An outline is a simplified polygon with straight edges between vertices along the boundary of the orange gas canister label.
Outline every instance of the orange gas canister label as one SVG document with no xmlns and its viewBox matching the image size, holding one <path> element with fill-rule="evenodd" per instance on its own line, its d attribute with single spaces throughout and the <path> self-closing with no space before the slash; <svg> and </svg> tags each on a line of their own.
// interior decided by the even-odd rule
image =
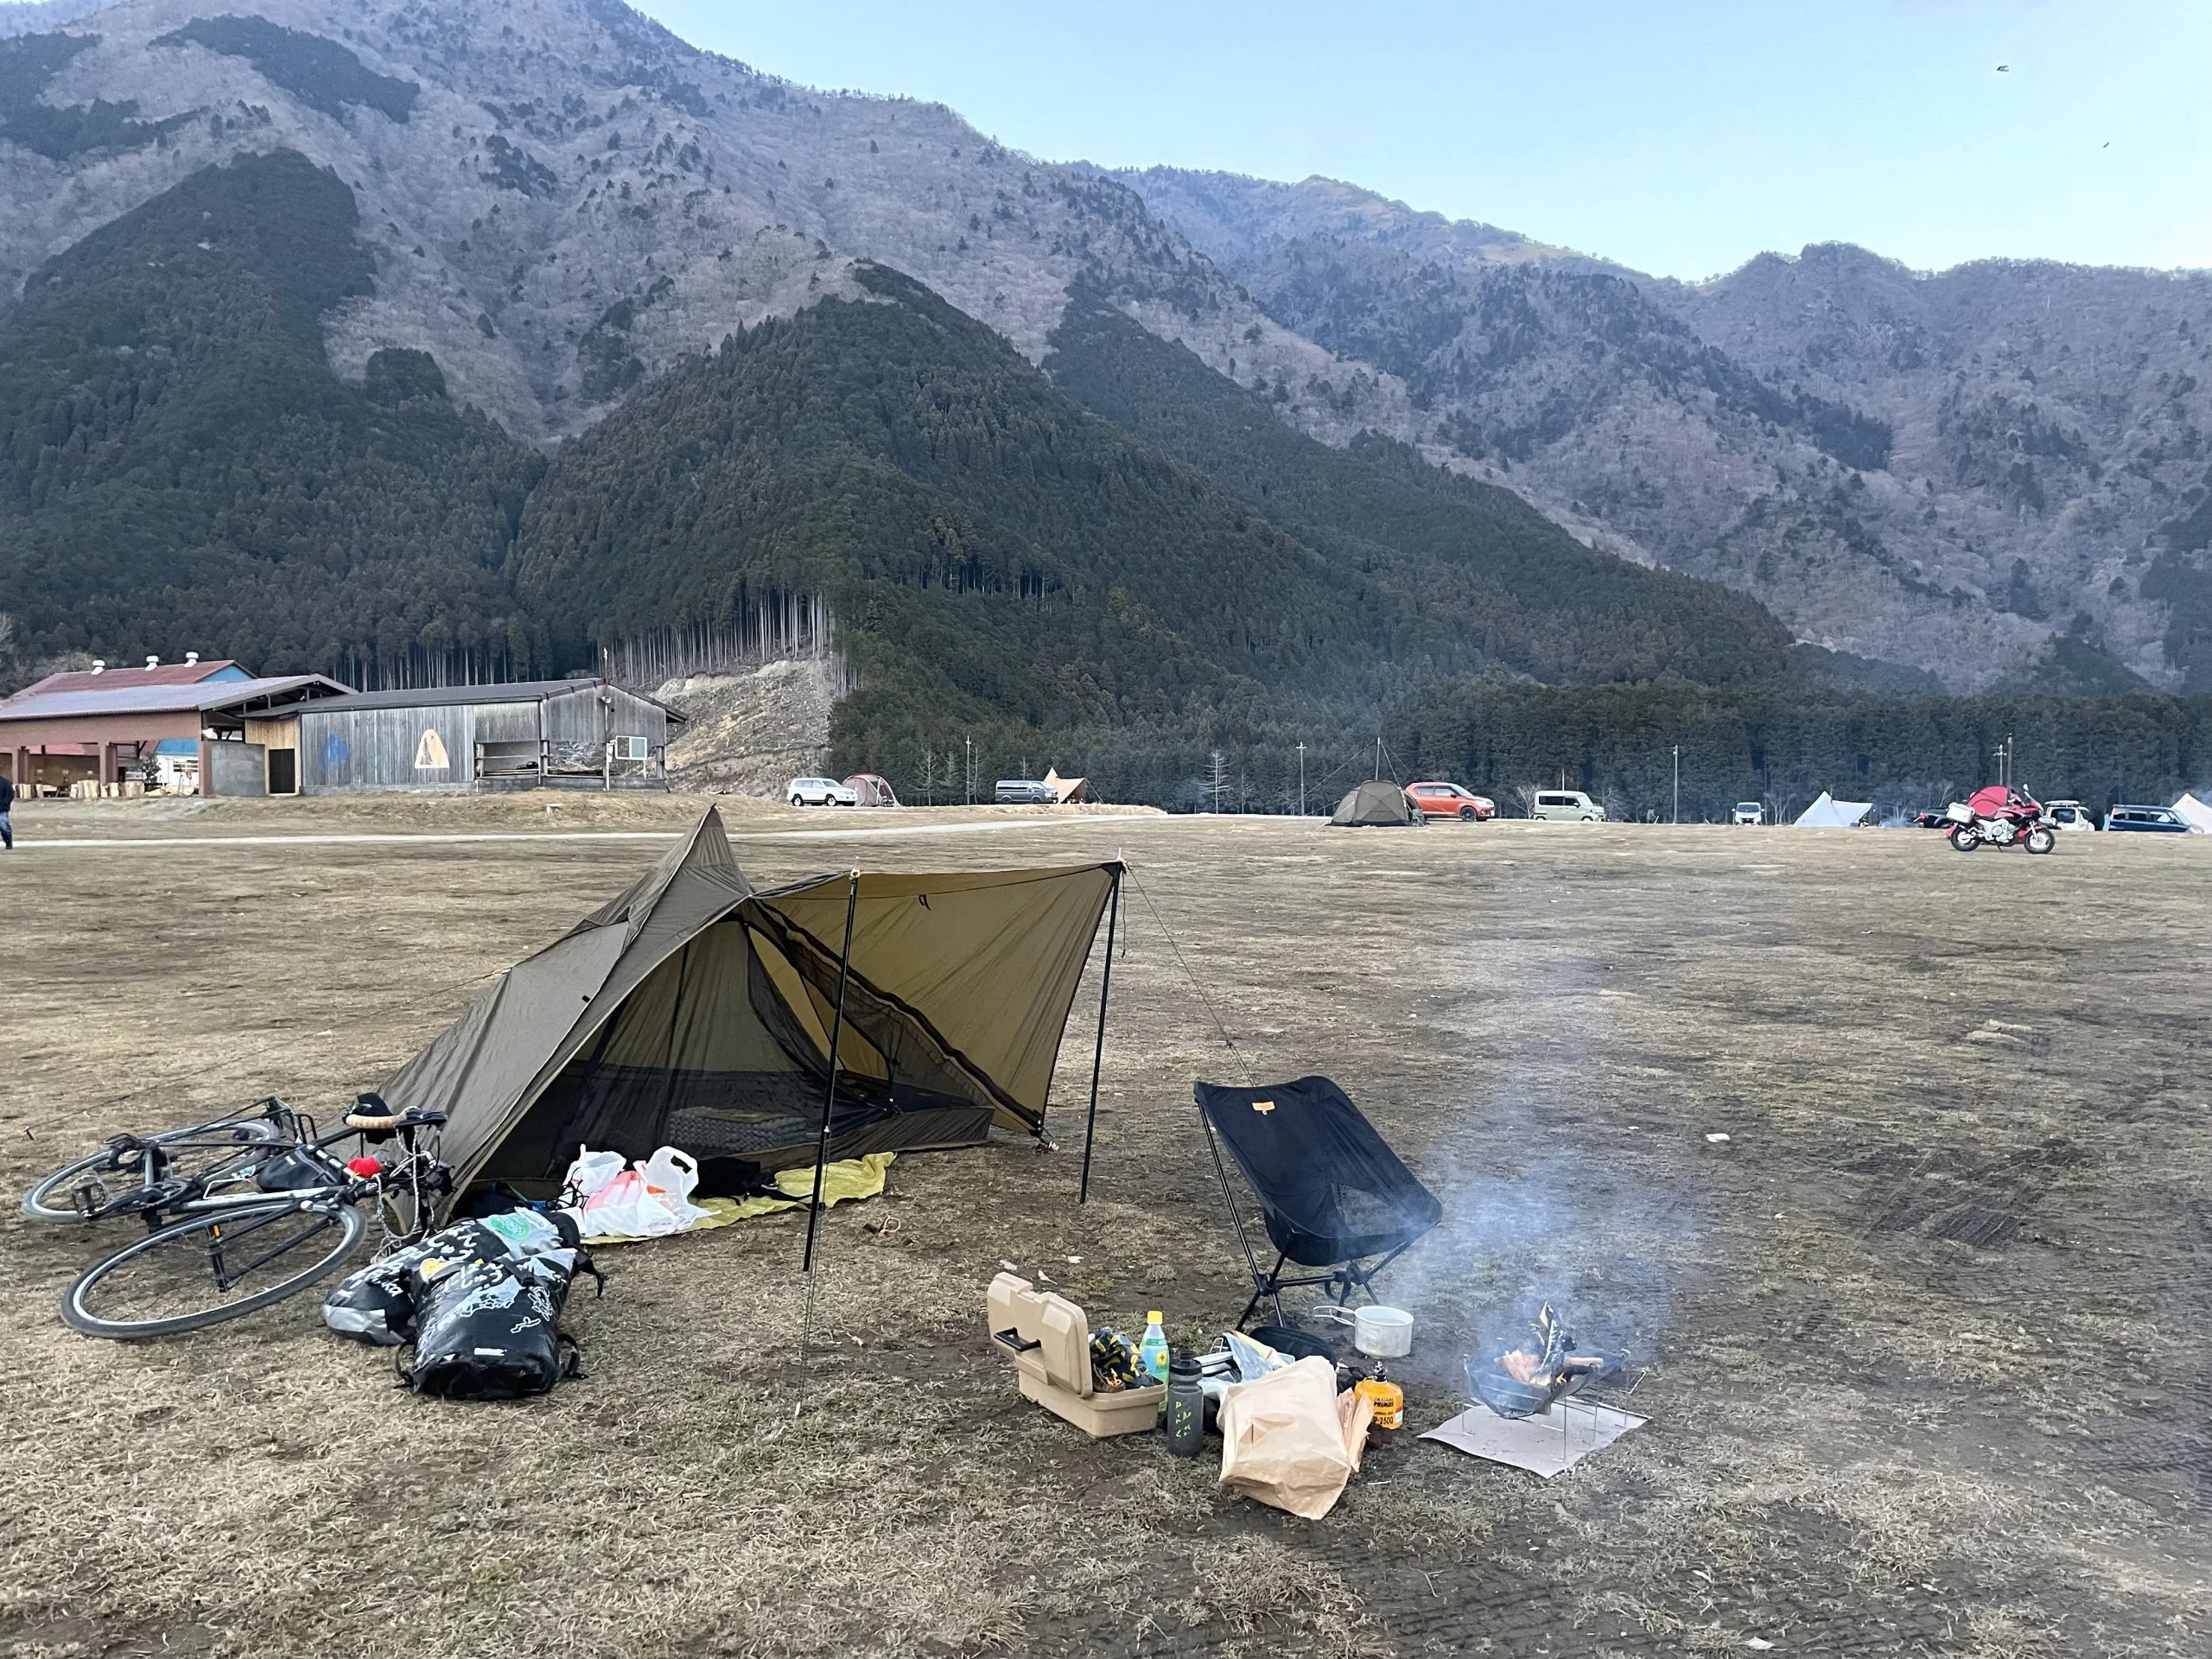
<svg viewBox="0 0 2212 1659">
<path fill-rule="evenodd" d="M 1370 1399 L 1373 1404 L 1372 1421 L 1376 1427 L 1395 1431 L 1402 1426 L 1403 1405 L 1402 1388 L 1395 1383 L 1363 1379 L 1354 1384 L 1357 1393 Z"/>
</svg>

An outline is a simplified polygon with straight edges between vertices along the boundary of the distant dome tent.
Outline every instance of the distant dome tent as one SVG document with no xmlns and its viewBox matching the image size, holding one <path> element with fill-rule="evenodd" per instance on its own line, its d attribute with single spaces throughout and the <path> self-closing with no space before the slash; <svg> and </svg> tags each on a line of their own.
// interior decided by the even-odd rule
<svg viewBox="0 0 2212 1659">
<path fill-rule="evenodd" d="M 1844 828 L 1857 827 L 1872 808 L 1872 802 L 1838 801 L 1825 790 L 1807 810 L 1794 821 L 1794 827 L 1824 827 Z"/>
<path fill-rule="evenodd" d="M 1424 817 L 1414 805 L 1403 788 L 1389 779 L 1373 779 L 1357 785 L 1342 798 L 1329 823 L 1333 826 L 1408 826 L 1422 824 Z"/>
</svg>

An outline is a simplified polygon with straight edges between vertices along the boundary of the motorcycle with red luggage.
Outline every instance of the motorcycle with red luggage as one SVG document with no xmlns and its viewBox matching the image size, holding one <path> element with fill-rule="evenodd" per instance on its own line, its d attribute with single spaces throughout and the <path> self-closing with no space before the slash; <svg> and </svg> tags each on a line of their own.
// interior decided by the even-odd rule
<svg viewBox="0 0 2212 1659">
<path fill-rule="evenodd" d="M 2055 849 L 2056 831 L 2040 804 L 2015 786 L 1991 785 L 1977 791 L 1967 803 L 1953 803 L 1943 815 L 1948 825 L 1944 832 L 1953 849 L 1965 853 L 1983 846 L 2019 846 L 2031 854 L 2048 854 Z"/>
</svg>

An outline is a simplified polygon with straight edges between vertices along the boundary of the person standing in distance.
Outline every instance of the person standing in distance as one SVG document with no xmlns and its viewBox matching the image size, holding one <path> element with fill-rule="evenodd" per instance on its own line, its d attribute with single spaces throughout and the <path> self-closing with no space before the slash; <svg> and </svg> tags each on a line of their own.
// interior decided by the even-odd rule
<svg viewBox="0 0 2212 1659">
<path fill-rule="evenodd" d="M 10 813 L 16 791 L 14 783 L 6 775 L 0 775 L 0 850 L 12 850 L 12 832 Z"/>
</svg>

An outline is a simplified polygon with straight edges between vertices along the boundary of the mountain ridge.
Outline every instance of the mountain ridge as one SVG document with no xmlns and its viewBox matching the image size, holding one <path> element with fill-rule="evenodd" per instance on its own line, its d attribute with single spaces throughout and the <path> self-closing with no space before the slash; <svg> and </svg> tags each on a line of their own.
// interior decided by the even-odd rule
<svg viewBox="0 0 2212 1659">
<path fill-rule="evenodd" d="M 1727 276 L 1696 285 L 1642 276 L 1484 226 L 1453 223 L 1332 181 L 1297 185 L 1159 168 L 1116 173 L 1284 324 L 1345 355 L 1389 369 L 1464 450 L 1503 449 L 1516 488 L 1581 512 L 1650 557 L 1758 594 L 1812 643 L 1934 669 L 1959 690 L 1991 687 L 2075 640 L 2169 688 L 2212 683 L 2212 651 L 2195 619 L 2212 599 L 2201 561 L 2164 533 L 2204 498 L 2212 401 L 2212 274 L 1980 260 L 1927 275 L 1846 243 L 1757 256 Z M 1836 431 L 1889 429 L 1887 453 L 1833 441 Z"/>
<path fill-rule="evenodd" d="M 1927 277 L 1836 244 L 1755 259 L 1715 284 L 1671 283 L 1495 226 L 1448 219 L 1333 180 L 1285 185 L 1222 175 L 1052 164 L 1009 149 L 938 105 L 813 91 L 690 46 L 613 0 L 516 0 L 494 14 L 427 0 L 388 8 L 365 0 L 123 0 L 92 10 L 55 0 L 46 32 L 0 38 L 0 273 L 9 283 L 205 166 L 292 148 L 353 188 L 375 283 L 326 316 L 325 351 L 340 378 L 358 387 L 382 350 L 434 357 L 453 397 L 543 450 L 591 427 L 645 382 L 737 329 L 858 289 L 859 261 L 905 270 L 1041 361 L 1079 285 L 1271 405 L 1288 427 L 1343 449 L 1375 433 L 1450 471 L 1511 488 L 1588 546 L 1735 586 L 1771 607 L 1808 645 L 1937 674 L 1955 690 L 1991 686 L 2086 653 L 2166 687 L 2212 683 L 2212 571 L 2185 533 L 2206 487 L 2212 279 L 1989 262 Z"/>
</svg>

